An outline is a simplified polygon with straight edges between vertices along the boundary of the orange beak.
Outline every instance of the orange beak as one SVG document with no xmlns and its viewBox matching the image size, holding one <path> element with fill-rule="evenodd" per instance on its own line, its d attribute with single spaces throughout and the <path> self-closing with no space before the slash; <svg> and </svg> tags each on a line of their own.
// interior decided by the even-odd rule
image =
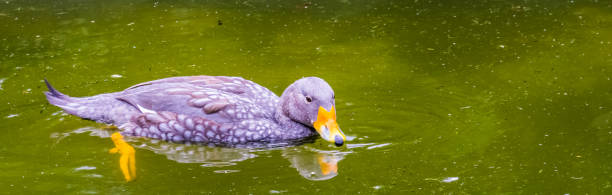
<svg viewBox="0 0 612 195">
<path fill-rule="evenodd" d="M 321 137 L 326 140 L 333 143 L 337 146 L 342 146 L 345 141 L 346 141 L 346 137 L 340 129 L 336 121 L 336 115 L 334 106 L 332 106 L 330 111 L 328 111 L 321 106 L 320 106 L 318 111 L 317 120 L 312 124 Z"/>
</svg>

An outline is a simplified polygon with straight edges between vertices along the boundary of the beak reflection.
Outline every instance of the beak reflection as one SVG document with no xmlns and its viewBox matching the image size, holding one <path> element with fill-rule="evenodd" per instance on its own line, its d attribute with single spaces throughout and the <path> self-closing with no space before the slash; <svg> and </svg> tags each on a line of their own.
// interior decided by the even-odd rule
<svg viewBox="0 0 612 195">
<path fill-rule="evenodd" d="M 333 178 L 340 174 L 340 161 L 342 161 L 349 152 L 345 152 L 334 150 L 327 151 L 321 150 L 307 146 L 298 146 L 296 147 L 291 147 L 283 149 L 282 155 L 290 162 L 292 167 L 296 168 L 299 174 L 306 179 L 316 181 L 328 180 Z"/>
<path fill-rule="evenodd" d="M 323 175 L 327 176 L 328 175 L 333 174 L 337 175 L 338 171 L 338 168 L 337 163 L 338 163 L 340 159 L 339 159 L 335 156 L 323 154 L 324 153 L 319 153 L 317 156 L 317 161 L 320 167 L 320 169 Z"/>
<path fill-rule="evenodd" d="M 330 111 L 328 111 L 321 106 L 320 105 L 317 116 L 317 120 L 312 124 L 316 130 L 323 139 L 333 143 L 337 146 L 342 146 L 346 140 L 346 136 L 344 134 L 340 129 L 336 121 L 336 115 L 335 108 L 336 107 L 332 106 Z"/>
</svg>

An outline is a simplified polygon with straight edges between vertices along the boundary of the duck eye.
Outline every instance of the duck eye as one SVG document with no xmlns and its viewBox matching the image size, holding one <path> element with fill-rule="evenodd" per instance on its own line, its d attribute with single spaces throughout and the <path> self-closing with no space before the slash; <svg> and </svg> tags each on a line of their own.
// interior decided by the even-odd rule
<svg viewBox="0 0 612 195">
<path fill-rule="evenodd" d="M 312 102 L 312 98 L 310 96 L 306 96 L 306 100 L 308 103 Z"/>
</svg>

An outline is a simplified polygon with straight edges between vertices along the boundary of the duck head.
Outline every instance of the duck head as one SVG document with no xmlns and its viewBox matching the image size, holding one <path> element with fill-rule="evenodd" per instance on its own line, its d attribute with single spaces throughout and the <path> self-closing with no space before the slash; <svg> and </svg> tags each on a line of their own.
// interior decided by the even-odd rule
<svg viewBox="0 0 612 195">
<path fill-rule="evenodd" d="M 284 115 L 292 120 L 308 127 L 314 128 L 323 139 L 333 143 L 337 146 L 343 145 L 346 139 L 346 137 L 341 130 L 336 122 L 335 103 L 335 99 L 334 92 L 327 82 L 322 79 L 315 77 L 306 77 L 296 81 L 285 90 L 281 96 L 280 103 L 281 108 Z"/>
</svg>

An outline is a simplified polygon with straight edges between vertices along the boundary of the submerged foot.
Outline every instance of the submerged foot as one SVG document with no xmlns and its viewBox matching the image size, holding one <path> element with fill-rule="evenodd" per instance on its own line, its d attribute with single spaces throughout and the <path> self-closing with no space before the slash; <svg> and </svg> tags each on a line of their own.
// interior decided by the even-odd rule
<svg viewBox="0 0 612 195">
<path fill-rule="evenodd" d="M 109 153 L 120 153 L 120 162 L 119 160 L 121 170 L 127 182 L 134 180 L 136 176 L 135 155 L 135 151 L 133 147 L 123 140 L 123 137 L 120 133 L 116 132 L 111 135 L 111 138 L 115 145 L 115 147 L 109 150 Z"/>
</svg>

